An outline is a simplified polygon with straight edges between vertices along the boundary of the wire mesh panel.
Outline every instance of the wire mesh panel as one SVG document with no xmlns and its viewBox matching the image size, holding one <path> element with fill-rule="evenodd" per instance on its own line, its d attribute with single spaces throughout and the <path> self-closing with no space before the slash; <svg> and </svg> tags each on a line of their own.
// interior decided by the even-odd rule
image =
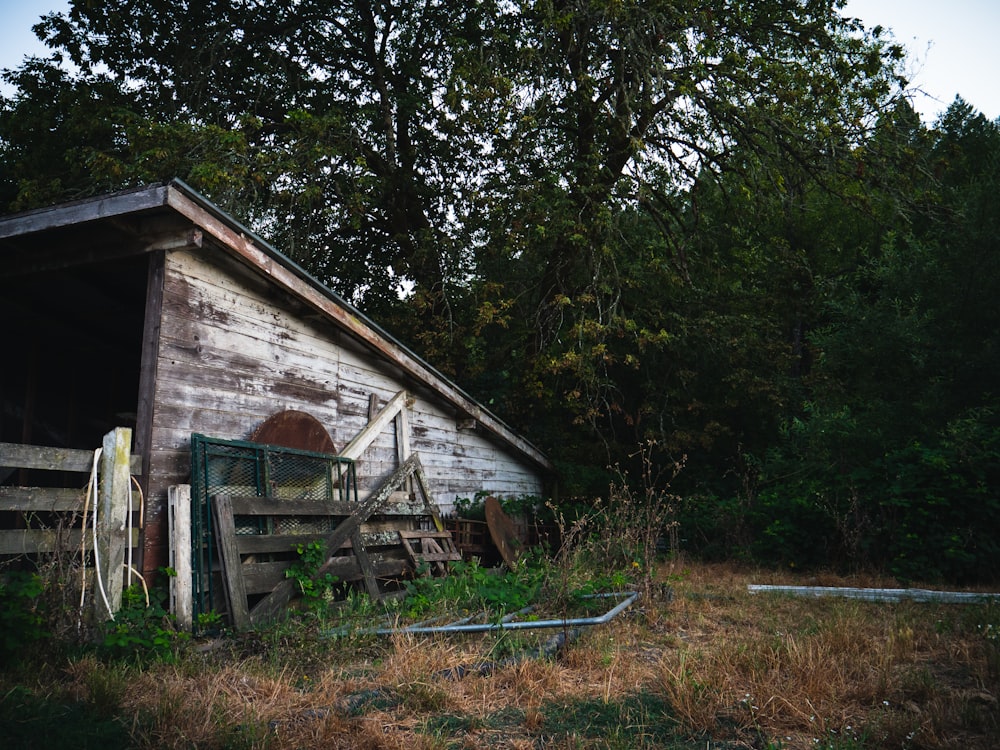
<svg viewBox="0 0 1000 750">
<path fill-rule="evenodd" d="M 192 560 L 194 603 L 193 616 L 212 611 L 215 600 L 214 572 L 218 566 L 218 556 L 214 546 L 211 499 L 222 494 L 237 497 L 267 497 L 285 500 L 308 500 L 326 502 L 358 502 L 355 468 L 353 460 L 332 455 L 251 442 L 224 440 L 193 433 L 191 442 L 192 472 Z M 268 517 L 235 517 L 236 535 L 283 533 L 322 534 L 332 531 L 331 517 L 303 518 L 280 521 L 287 526 L 281 529 L 273 529 L 274 521 Z"/>
</svg>

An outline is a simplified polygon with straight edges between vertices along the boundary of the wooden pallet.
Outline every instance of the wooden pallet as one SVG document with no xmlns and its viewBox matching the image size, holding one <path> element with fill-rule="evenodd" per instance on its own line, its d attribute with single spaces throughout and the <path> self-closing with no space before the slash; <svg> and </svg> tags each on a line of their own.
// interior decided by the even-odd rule
<svg viewBox="0 0 1000 750">
<path fill-rule="evenodd" d="M 434 530 L 400 530 L 398 534 L 406 553 L 418 571 L 426 565 L 434 566 L 442 574 L 447 573 L 447 562 L 461 561 L 462 555 L 455 545 L 450 532 Z"/>
<path fill-rule="evenodd" d="M 435 507 L 428 499 L 419 461 L 415 455 L 406 460 L 383 485 L 362 503 L 331 502 L 219 495 L 212 498 L 215 530 L 231 624 L 237 630 L 244 630 L 275 617 L 296 594 L 295 583 L 283 574 L 296 560 L 290 553 L 300 544 L 321 543 L 328 559 L 315 573 L 316 579 L 329 573 L 344 581 L 363 581 L 369 594 L 378 600 L 383 595 L 379 583 L 414 575 L 417 564 L 414 554 L 437 566 L 438 571 L 446 572 L 446 560 L 460 559 L 448 532 L 444 531 Z M 268 533 L 240 534 L 236 532 L 236 518 L 245 519 L 267 519 L 262 525 Z M 324 520 L 333 532 L 287 533 L 315 520 Z M 423 497 L 419 500 L 397 490 L 414 474 Z M 419 530 L 418 526 L 434 526 L 430 531 Z M 419 534 L 404 540 L 401 534 Z M 276 555 L 285 559 L 261 559 Z M 436 555 L 448 555 L 439 559 L 431 559 Z"/>
</svg>

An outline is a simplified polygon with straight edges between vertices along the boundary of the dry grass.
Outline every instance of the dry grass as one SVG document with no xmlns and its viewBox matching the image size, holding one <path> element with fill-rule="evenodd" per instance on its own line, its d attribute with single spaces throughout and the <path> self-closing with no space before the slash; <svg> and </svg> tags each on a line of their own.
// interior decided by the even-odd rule
<svg viewBox="0 0 1000 750">
<path fill-rule="evenodd" d="M 835 599 L 803 599 L 746 593 L 748 583 L 818 583 L 822 585 L 892 585 L 891 581 L 825 576 L 812 580 L 727 566 L 692 565 L 685 573 L 663 567 L 658 579 L 672 586 L 674 600 L 644 601 L 610 625 L 589 630 L 553 661 L 528 660 L 482 673 L 473 667 L 538 638 L 530 635 L 421 637 L 401 636 L 375 641 L 298 638 L 296 648 L 275 647 L 282 638 L 248 644 L 231 642 L 206 653 L 188 653 L 179 664 L 125 669 L 87 657 L 32 676 L 0 675 L 2 693 L 11 696 L 12 680 L 54 702 L 78 702 L 96 715 L 119 717 L 133 747 L 146 748 L 591 748 L 740 748 L 993 748 L 999 736 L 1000 644 L 985 638 L 978 626 L 997 616 L 998 608 L 909 603 L 881 604 Z M 454 678 L 456 667 L 469 667 L 462 678 Z"/>
</svg>

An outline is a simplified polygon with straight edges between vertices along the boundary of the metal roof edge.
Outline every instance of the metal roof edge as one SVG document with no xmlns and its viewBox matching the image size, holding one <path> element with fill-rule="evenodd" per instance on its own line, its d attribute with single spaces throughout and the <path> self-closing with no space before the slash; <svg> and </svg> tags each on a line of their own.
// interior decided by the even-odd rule
<svg viewBox="0 0 1000 750">
<path fill-rule="evenodd" d="M 168 189 L 166 182 L 112 193 L 25 211 L 0 217 L 0 239 L 69 226 L 95 220 L 110 218 L 128 213 L 160 207 L 166 204 Z"/>
</svg>

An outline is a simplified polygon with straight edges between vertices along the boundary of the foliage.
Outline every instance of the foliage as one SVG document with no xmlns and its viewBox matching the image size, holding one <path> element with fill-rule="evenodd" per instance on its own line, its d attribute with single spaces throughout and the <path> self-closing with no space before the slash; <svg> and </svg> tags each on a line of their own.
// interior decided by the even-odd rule
<svg viewBox="0 0 1000 750">
<path fill-rule="evenodd" d="M 286 577 L 294 580 L 307 609 L 317 615 L 323 614 L 333 601 L 334 589 L 339 579 L 331 573 L 318 574 L 318 570 L 326 561 L 327 557 L 325 545 L 320 539 L 307 543 L 297 544 L 295 549 L 300 558 L 285 571 Z"/>
<path fill-rule="evenodd" d="M 177 629 L 173 617 L 165 608 L 166 592 L 157 590 L 151 599 L 141 584 L 133 584 L 123 591 L 121 607 L 113 619 L 105 623 L 101 651 L 113 659 L 135 659 L 141 662 L 156 661 L 173 661 L 177 659 L 178 648 L 190 638 L 189 634 Z"/>
<path fill-rule="evenodd" d="M 472 498 L 464 498 L 456 497 L 453 506 L 455 517 L 470 520 L 485 520 L 485 499 L 491 496 L 496 496 L 501 508 L 508 516 L 525 519 L 531 522 L 543 522 L 551 519 L 547 504 L 539 497 L 532 495 L 502 495 L 482 490 L 476 493 Z"/>
<path fill-rule="evenodd" d="M 997 215 L 985 207 L 983 193 L 1000 179 L 1000 130 L 959 101 L 949 109 L 922 156 L 938 170 L 936 178 L 925 176 L 920 201 L 935 200 L 936 221 L 925 215 L 897 231 L 883 231 L 880 244 L 867 250 L 850 272 L 826 278 L 808 338 L 812 358 L 800 409 L 788 414 L 778 438 L 757 460 L 744 504 L 754 555 L 768 562 L 803 566 L 831 564 L 885 567 L 904 580 L 946 580 L 965 582 L 992 578 L 998 561 L 996 501 L 987 488 L 996 483 L 998 460 L 995 385 L 987 374 L 1000 366 L 994 298 L 999 291 L 995 256 Z"/>
<path fill-rule="evenodd" d="M 513 569 L 497 570 L 482 568 L 475 559 L 468 562 L 455 562 L 450 565 L 449 575 L 439 578 L 423 575 L 405 583 L 407 595 L 402 608 L 408 617 L 416 618 L 433 611 L 440 611 L 445 608 L 472 613 L 485 610 L 491 617 L 501 617 L 506 614 L 517 611 L 535 602 L 539 592 L 544 572 L 544 567 L 540 558 L 523 562 Z"/>
<path fill-rule="evenodd" d="M 44 588 L 44 581 L 37 573 L 14 570 L 3 571 L 0 577 L 0 664 L 6 664 L 26 654 L 30 646 L 49 637 L 45 613 L 40 610 Z"/>
</svg>

